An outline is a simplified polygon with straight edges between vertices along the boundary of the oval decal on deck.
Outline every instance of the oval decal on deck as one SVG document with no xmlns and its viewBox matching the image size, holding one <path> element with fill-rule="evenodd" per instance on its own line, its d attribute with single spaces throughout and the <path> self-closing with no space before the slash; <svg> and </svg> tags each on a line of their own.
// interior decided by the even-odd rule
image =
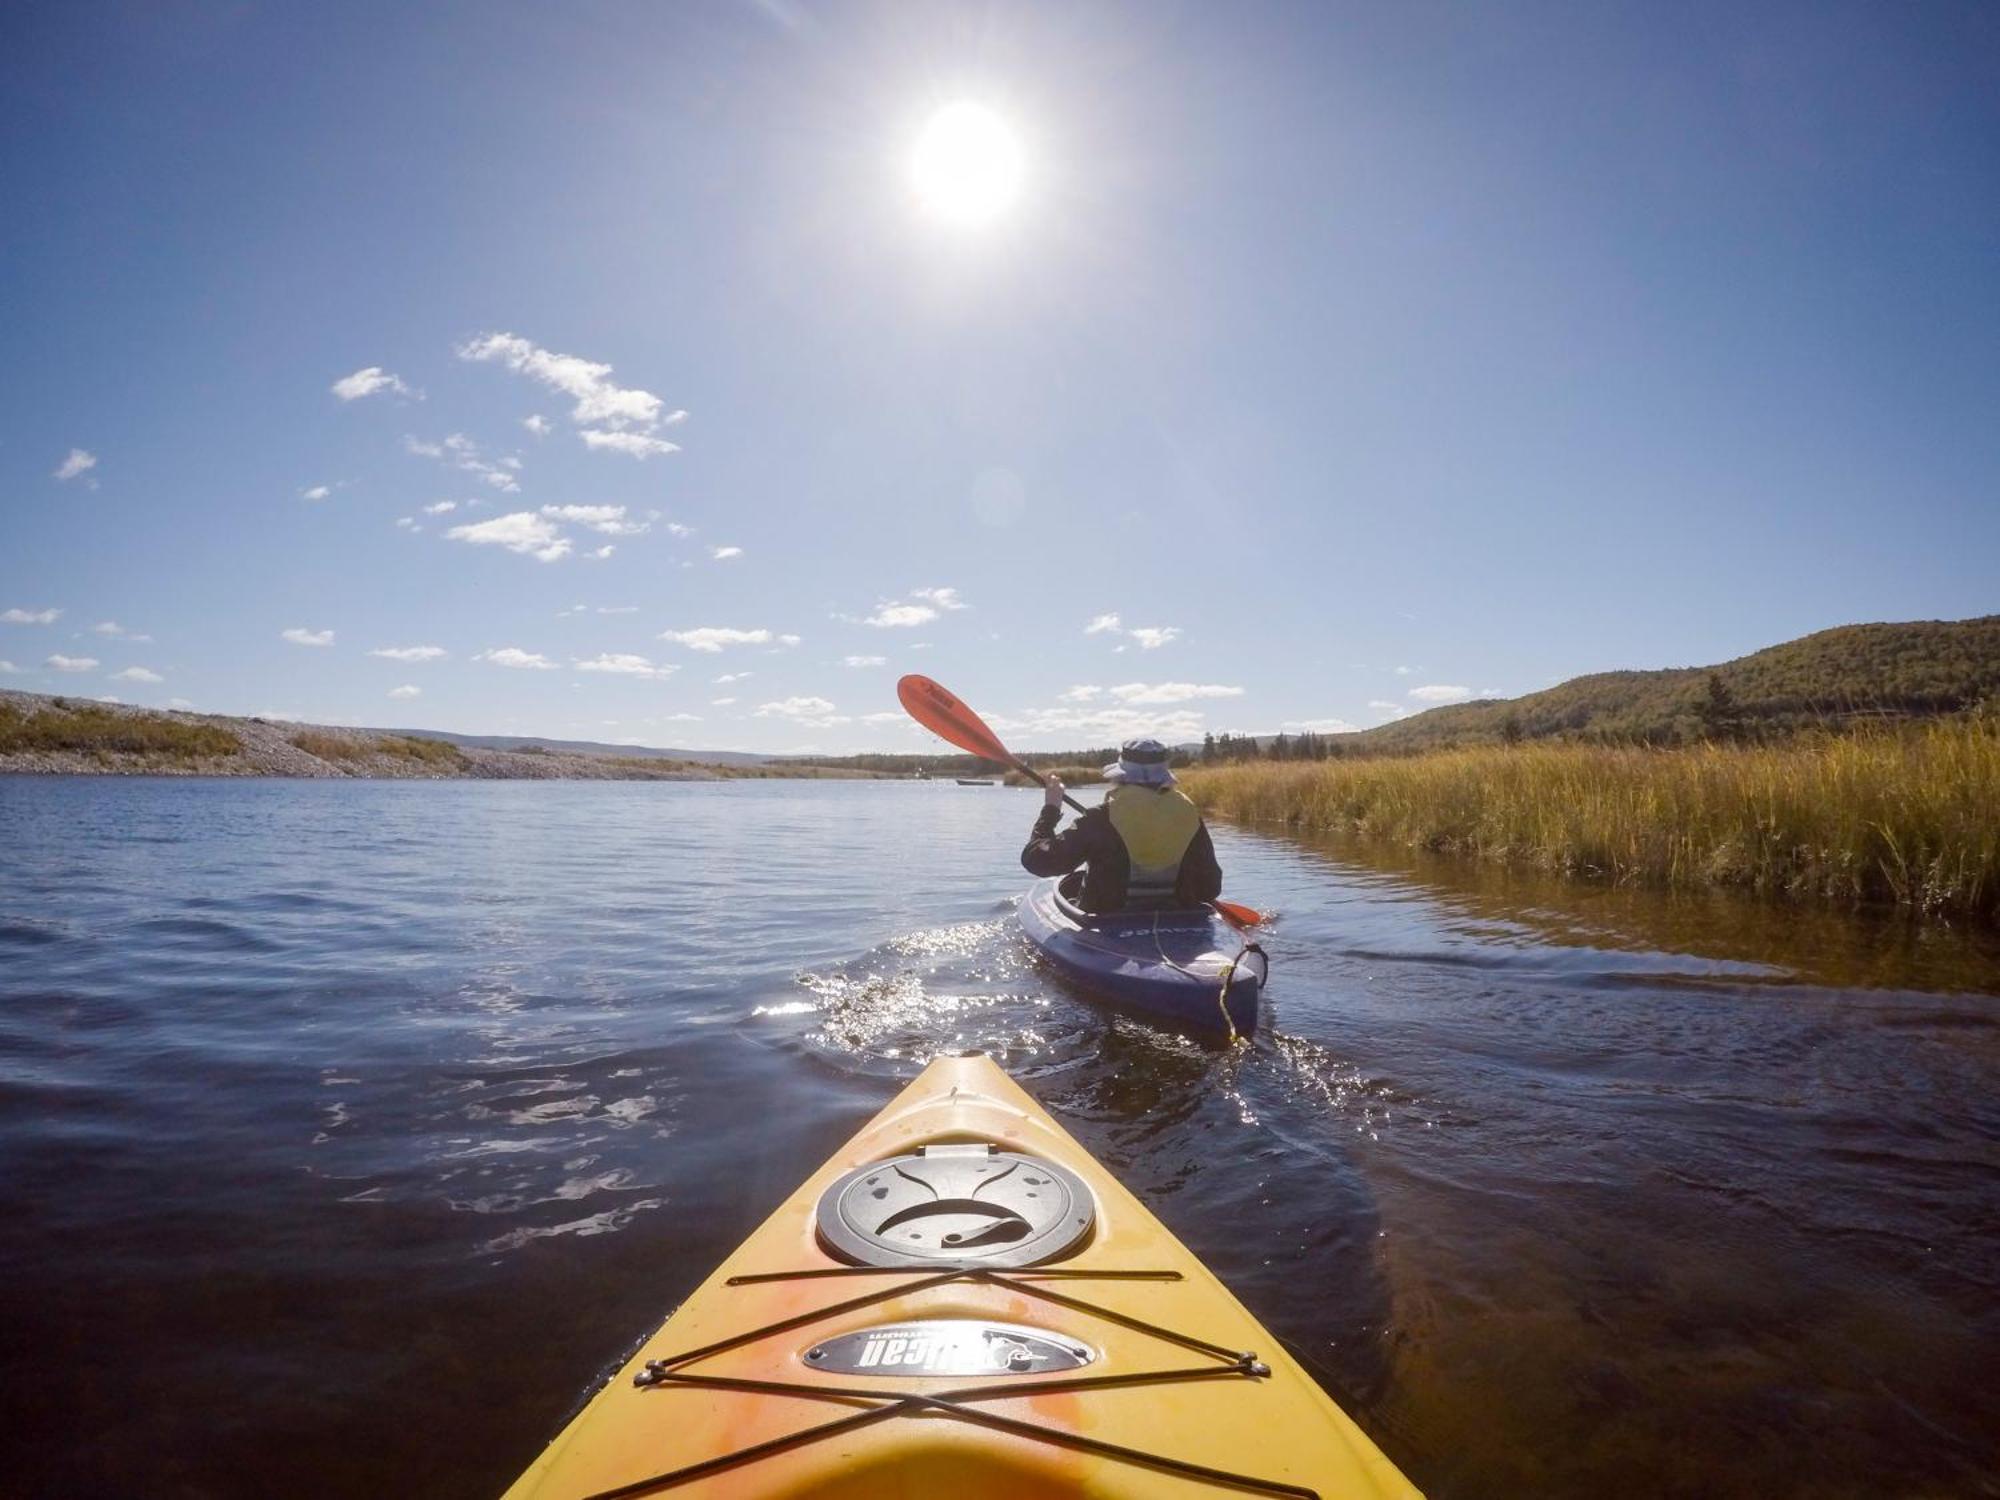
<svg viewBox="0 0 2000 1500">
<path fill-rule="evenodd" d="M 804 1351 L 803 1360 L 811 1368 L 846 1374 L 953 1377 L 1038 1374 L 1079 1369 L 1095 1361 L 1096 1351 L 1076 1340 L 1016 1325 L 985 1321 L 934 1319 L 882 1325 L 835 1336 Z"/>
</svg>

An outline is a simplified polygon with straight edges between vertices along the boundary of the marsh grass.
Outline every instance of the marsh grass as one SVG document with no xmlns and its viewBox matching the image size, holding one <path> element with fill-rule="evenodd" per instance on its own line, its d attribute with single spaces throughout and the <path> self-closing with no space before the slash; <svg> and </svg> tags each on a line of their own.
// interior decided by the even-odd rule
<svg viewBox="0 0 2000 1500">
<path fill-rule="evenodd" d="M 237 754 L 243 746 L 233 732 L 207 722 L 162 716 L 121 713 L 102 706 L 55 699 L 50 707 L 29 714 L 12 704 L 0 703 L 0 754 L 80 752 L 103 760 L 115 755 L 135 755 L 182 761 Z"/>
<path fill-rule="evenodd" d="M 1924 915 L 2000 918 L 2000 724 L 1977 716 L 1756 746 L 1706 744 L 1668 749 L 1537 743 L 1472 747 L 1413 756 L 1348 759 L 1309 764 L 1245 764 L 1183 773 L 1183 786 L 1206 811 L 1244 821 L 1349 831 L 1431 849 L 1520 862 L 1585 878 L 1666 887 L 1737 886 L 1772 895 L 1846 903 L 1889 903 Z"/>
</svg>

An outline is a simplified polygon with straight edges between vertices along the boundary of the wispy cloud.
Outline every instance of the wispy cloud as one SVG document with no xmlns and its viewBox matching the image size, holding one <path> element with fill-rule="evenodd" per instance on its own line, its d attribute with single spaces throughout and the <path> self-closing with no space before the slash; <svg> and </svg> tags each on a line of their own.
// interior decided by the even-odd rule
<svg viewBox="0 0 2000 1500">
<path fill-rule="evenodd" d="M 445 648 L 433 645 L 416 645 L 418 646 L 373 648 L 367 653 L 373 657 L 407 663 L 426 662 L 440 660 L 448 656 Z"/>
<path fill-rule="evenodd" d="M 378 365 L 360 369 L 334 382 L 329 389 L 341 402 L 349 402 L 386 391 L 392 394 L 421 399 L 419 395 L 396 376 Z"/>
<path fill-rule="evenodd" d="M 63 614 L 62 609 L 48 608 L 34 610 L 12 607 L 0 613 L 0 622 L 12 624 L 29 624 L 44 625 L 51 624 Z"/>
<path fill-rule="evenodd" d="M 149 643 L 153 640 L 150 635 L 132 630 L 113 620 L 104 620 L 92 626 L 92 632 L 110 638 L 122 639 L 137 643 Z"/>
<path fill-rule="evenodd" d="M 303 489 L 299 493 L 301 498 L 310 502 L 318 502 L 326 500 L 332 492 L 332 487 L 324 483 Z"/>
<path fill-rule="evenodd" d="M 453 500 L 441 500 L 422 507 L 423 513 L 430 515 L 439 515 L 451 513 L 458 508 L 458 502 Z"/>
<path fill-rule="evenodd" d="M 959 597 L 956 587 L 929 587 L 913 589 L 910 597 L 945 611 L 963 610 L 969 607 Z"/>
<path fill-rule="evenodd" d="M 886 658 L 878 655 L 850 655 L 843 658 L 843 665 L 850 668 L 866 668 L 879 667 L 886 664 Z"/>
<path fill-rule="evenodd" d="M 390 689 L 386 696 L 391 699 L 400 700 L 414 699 L 421 696 L 422 689 L 418 685 L 406 684 Z"/>
<path fill-rule="evenodd" d="M 1129 705 L 1161 705 L 1182 703 L 1202 699 L 1234 698 L 1243 696 L 1245 690 L 1238 686 L 1176 682 L 1149 684 L 1134 682 L 1109 688 L 1110 695 L 1121 703 Z"/>
<path fill-rule="evenodd" d="M 1326 733 L 1352 733 L 1359 727 L 1344 719 L 1332 717 L 1325 718 L 1285 721 L 1281 726 L 1282 730 L 1303 731 L 1317 734 Z"/>
<path fill-rule="evenodd" d="M 997 731 L 1024 737 L 1049 738 L 1060 736 L 1072 747 L 1079 741 L 1102 744 L 1149 735 L 1170 744 L 1201 738 L 1206 723 L 1201 711 L 1182 708 L 1162 710 L 1136 706 L 1107 706 L 1031 710 L 1017 715 L 992 715 L 987 722 Z"/>
<path fill-rule="evenodd" d="M 754 716 L 762 718 L 771 717 L 788 719 L 811 727 L 821 728 L 849 722 L 847 717 L 837 715 L 835 703 L 817 696 L 795 696 L 766 703 L 754 710 Z"/>
<path fill-rule="evenodd" d="M 938 610 L 927 604 L 893 603 L 884 602 L 878 606 L 875 613 L 863 619 L 861 623 L 876 628 L 908 628 L 925 624 L 938 618 Z"/>
<path fill-rule="evenodd" d="M 690 629 L 662 632 L 659 639 L 679 644 L 698 652 L 717 653 L 729 646 L 770 644 L 775 640 L 796 644 L 797 637 L 776 637 L 770 630 L 761 628 L 748 630 L 723 627 L 698 627 Z"/>
<path fill-rule="evenodd" d="M 1443 704 L 1463 702 L 1472 696 L 1470 687 L 1458 685 L 1425 685 L 1410 690 L 1407 697 L 1428 704 Z"/>
<path fill-rule="evenodd" d="M 411 435 L 405 437 L 404 444 L 407 451 L 417 456 L 435 459 L 458 471 L 473 475 L 491 487 L 504 493 L 517 493 L 520 487 L 514 475 L 522 466 L 518 456 L 507 456 L 496 462 L 485 459 L 474 441 L 461 433 L 452 433 L 437 442 L 430 442 Z"/>
<path fill-rule="evenodd" d="M 1367 706 L 1392 719 L 1398 719 L 1407 715 L 1410 711 L 1405 705 L 1386 700 L 1370 700 Z"/>
<path fill-rule="evenodd" d="M 0 675 L 20 673 L 21 669 L 10 661 L 0 659 Z"/>
<path fill-rule="evenodd" d="M 476 545 L 493 545 L 546 562 L 559 560 L 571 552 L 572 544 L 551 521 L 532 512 L 522 511 L 507 514 L 484 522 L 454 526 L 445 533 L 448 538 Z"/>
<path fill-rule="evenodd" d="M 722 697 L 711 700 L 711 706 L 727 706 L 735 704 L 738 700 L 734 697 Z"/>
<path fill-rule="evenodd" d="M 588 660 L 578 660 L 574 663 L 580 671 L 631 676 L 650 679 L 664 679 L 681 669 L 676 664 L 655 664 L 643 655 L 620 653 L 607 653 Z"/>
<path fill-rule="evenodd" d="M 1180 637 L 1182 633 L 1179 627 L 1171 626 L 1146 627 L 1142 626 L 1128 628 L 1123 625 L 1120 614 L 1114 612 L 1100 614 L 1092 618 L 1082 631 L 1086 636 L 1105 634 L 1126 637 L 1145 650 L 1157 649 Z"/>
<path fill-rule="evenodd" d="M 1103 694 L 1104 690 L 1101 686 L 1082 684 L 1073 686 L 1058 696 L 1059 701 L 1070 703 L 1085 703 L 1095 700 Z"/>
<path fill-rule="evenodd" d="M 99 460 L 92 452 L 79 448 L 72 448 L 52 476 L 59 481 L 68 482 L 86 474 L 98 465 Z"/>
<path fill-rule="evenodd" d="M 511 646 L 492 649 L 480 653 L 473 659 L 482 660 L 501 667 L 526 670 L 557 670 L 558 664 L 543 655 Z"/>
<path fill-rule="evenodd" d="M 617 452 L 640 459 L 680 452 L 680 445 L 642 433 L 599 429 L 584 429 L 579 435 L 588 449 Z"/>
<path fill-rule="evenodd" d="M 726 685 L 749 679 L 755 674 L 750 671 L 721 674 L 712 680 L 717 685 Z"/>
<path fill-rule="evenodd" d="M 662 398 L 641 388 L 620 386 L 613 381 L 611 365 L 551 351 L 511 333 L 490 333 L 466 342 L 456 352 L 461 360 L 497 363 L 574 399 L 570 420 L 583 430 L 580 435 L 589 449 L 621 452 L 638 459 L 677 451 L 677 446 L 655 436 L 658 429 L 684 420 L 685 411 L 665 412 Z"/>
<path fill-rule="evenodd" d="M 281 638 L 292 644 L 309 647 L 325 647 L 334 644 L 335 632 L 331 629 L 315 630 L 303 627 L 291 627 L 281 631 Z"/>
<path fill-rule="evenodd" d="M 553 429 L 553 424 L 545 417 L 539 414 L 535 414 L 521 420 L 521 425 L 532 434 L 539 438 L 547 436 Z"/>
<path fill-rule="evenodd" d="M 650 522 L 627 520 L 627 507 L 620 505 L 549 505 L 541 507 L 541 514 L 549 518 L 571 522 L 607 535 L 638 535 L 650 530 Z"/>
<path fill-rule="evenodd" d="M 47 656 L 45 666 L 60 672 L 75 673 L 91 671 L 100 665 L 99 659 L 88 657 L 74 657 L 58 653 Z"/>
<path fill-rule="evenodd" d="M 719 561 L 737 558 L 743 556 L 743 547 L 731 545 L 714 546 L 710 549 L 712 558 Z"/>
<path fill-rule="evenodd" d="M 166 681 L 163 676 L 144 667 L 133 666 L 111 674 L 113 680 L 152 684 L 156 684 Z"/>
</svg>

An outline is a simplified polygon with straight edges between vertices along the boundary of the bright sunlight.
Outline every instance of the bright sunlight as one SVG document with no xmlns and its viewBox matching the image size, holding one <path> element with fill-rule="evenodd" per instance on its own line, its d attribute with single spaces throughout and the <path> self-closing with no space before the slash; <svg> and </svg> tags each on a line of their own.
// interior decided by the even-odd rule
<svg viewBox="0 0 2000 1500">
<path fill-rule="evenodd" d="M 989 223 L 1013 203 L 1021 182 L 1023 163 L 1019 143 L 1007 124 L 990 110 L 963 100 L 944 107 L 931 117 L 918 138 L 913 160 L 913 174 L 919 200 L 927 211 L 950 224 L 970 227 Z"/>
</svg>

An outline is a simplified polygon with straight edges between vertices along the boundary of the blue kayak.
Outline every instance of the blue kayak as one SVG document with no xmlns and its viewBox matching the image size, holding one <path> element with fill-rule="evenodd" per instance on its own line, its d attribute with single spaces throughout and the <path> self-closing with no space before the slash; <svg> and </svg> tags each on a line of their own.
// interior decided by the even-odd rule
<svg viewBox="0 0 2000 1500">
<path fill-rule="evenodd" d="M 1018 909 L 1022 928 L 1043 954 L 1065 977 L 1100 997 L 1165 1024 L 1210 1036 L 1250 1035 L 1255 1031 L 1269 964 L 1262 949 L 1246 942 L 1221 918 L 1208 909 L 1091 915 L 1065 897 L 1056 878 L 1037 881 L 1023 898 Z"/>
</svg>

